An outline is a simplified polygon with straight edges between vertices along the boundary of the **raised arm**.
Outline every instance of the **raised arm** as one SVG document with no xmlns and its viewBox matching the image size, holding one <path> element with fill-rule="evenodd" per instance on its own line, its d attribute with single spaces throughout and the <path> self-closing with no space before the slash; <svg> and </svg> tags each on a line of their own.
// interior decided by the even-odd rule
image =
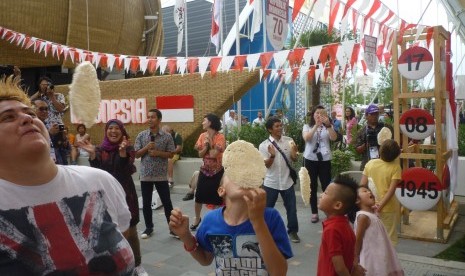
<svg viewBox="0 0 465 276">
<path fill-rule="evenodd" d="M 279 276 L 287 274 L 288 265 L 286 259 L 278 248 L 266 223 L 264 217 L 264 212 L 266 204 L 266 192 L 260 188 L 252 189 L 249 193 L 244 195 L 244 199 L 246 202 L 248 209 L 249 218 L 255 231 L 258 242 L 260 246 L 262 257 L 268 272 L 271 276 L 275 275 Z"/>
</svg>

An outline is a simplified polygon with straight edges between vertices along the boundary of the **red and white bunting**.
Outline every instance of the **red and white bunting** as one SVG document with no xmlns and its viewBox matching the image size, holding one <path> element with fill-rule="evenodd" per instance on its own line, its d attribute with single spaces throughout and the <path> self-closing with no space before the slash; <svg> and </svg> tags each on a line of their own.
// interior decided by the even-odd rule
<svg viewBox="0 0 465 276">
<path fill-rule="evenodd" d="M 345 41 L 340 48 L 338 44 L 323 45 L 307 48 L 299 48 L 291 50 L 276 51 L 246 55 L 216 57 L 176 57 L 168 58 L 164 57 L 134 56 L 94 52 L 55 43 L 33 37 L 4 28 L 0 26 L 0 37 L 23 49 L 32 48 L 38 54 L 42 53 L 47 57 L 50 53 L 53 58 L 68 60 L 74 63 L 89 61 L 97 67 L 101 66 L 110 70 L 116 69 L 134 72 L 140 71 L 153 73 L 158 70 L 163 75 L 168 67 L 169 74 L 182 74 L 199 72 L 202 78 L 209 67 L 212 77 L 219 70 L 226 72 L 232 69 L 241 71 L 247 64 L 248 70 L 253 70 L 257 67 L 259 59 L 263 70 L 262 75 L 266 78 L 273 69 L 272 77 L 276 80 L 282 78 L 287 82 L 294 81 L 300 75 L 304 75 L 311 71 L 310 66 L 311 60 L 315 63 L 319 61 L 328 65 L 328 71 L 335 72 L 338 62 L 343 68 L 349 57 L 355 63 L 353 52 L 357 44 L 353 41 Z M 316 72 L 317 77 L 325 73 L 323 64 Z M 303 70 L 299 70 L 301 66 L 305 66 Z M 268 66 L 272 70 L 265 70 Z M 287 62 L 289 66 L 284 66 Z"/>
<path fill-rule="evenodd" d="M 210 62 L 211 57 L 199 57 L 199 73 L 200 73 L 202 78 L 203 78 L 206 71 Z"/>
</svg>

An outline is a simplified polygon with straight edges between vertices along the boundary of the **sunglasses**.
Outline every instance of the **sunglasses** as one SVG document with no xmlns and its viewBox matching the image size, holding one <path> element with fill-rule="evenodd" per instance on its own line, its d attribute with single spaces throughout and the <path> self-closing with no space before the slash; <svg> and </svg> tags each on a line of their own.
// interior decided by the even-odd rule
<svg viewBox="0 0 465 276">
<path fill-rule="evenodd" d="M 43 111 L 48 111 L 49 110 L 48 107 L 39 107 L 38 110 Z"/>
</svg>

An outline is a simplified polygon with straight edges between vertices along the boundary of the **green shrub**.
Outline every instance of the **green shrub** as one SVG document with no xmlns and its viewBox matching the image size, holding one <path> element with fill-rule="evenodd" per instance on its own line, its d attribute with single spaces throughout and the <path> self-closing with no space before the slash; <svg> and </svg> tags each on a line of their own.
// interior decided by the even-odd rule
<svg viewBox="0 0 465 276">
<path fill-rule="evenodd" d="M 331 174 L 332 178 L 333 178 L 340 173 L 346 171 L 350 170 L 351 166 L 351 162 L 352 156 L 351 152 L 347 151 L 339 150 L 335 150 L 332 152 L 331 169 Z"/>
<path fill-rule="evenodd" d="M 458 155 L 460 156 L 464 156 L 465 158 L 465 124 L 459 124 L 458 133 Z"/>
<path fill-rule="evenodd" d="M 269 137 L 269 133 L 267 131 L 264 126 L 244 125 L 245 126 L 241 126 L 241 129 L 238 135 L 239 139 L 247 141 L 251 143 L 258 149 L 259 145 L 265 140 Z"/>
</svg>

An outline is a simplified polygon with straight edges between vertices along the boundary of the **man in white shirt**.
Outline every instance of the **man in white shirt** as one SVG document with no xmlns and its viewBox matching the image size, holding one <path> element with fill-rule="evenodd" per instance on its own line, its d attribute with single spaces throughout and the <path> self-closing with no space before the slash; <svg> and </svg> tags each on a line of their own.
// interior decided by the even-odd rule
<svg viewBox="0 0 465 276">
<path fill-rule="evenodd" d="M 237 127 L 237 123 L 236 114 L 235 110 L 230 110 L 229 112 L 229 116 L 226 120 L 226 127 L 229 129 L 233 129 L 231 128 Z"/>
<path fill-rule="evenodd" d="M 276 202 L 279 194 L 280 194 L 283 200 L 287 215 L 287 228 L 289 237 L 292 242 L 297 243 L 301 241 L 298 235 L 298 226 L 295 191 L 293 181 L 290 175 L 290 170 L 288 165 L 297 160 L 297 147 L 292 138 L 282 135 L 283 127 L 281 120 L 278 117 L 274 116 L 268 119 L 265 124 L 266 129 L 270 134 L 269 138 L 262 142 L 258 148 L 263 157 L 267 171 L 264 181 L 264 189 L 266 192 L 266 203 L 267 207 L 274 208 Z"/>
<path fill-rule="evenodd" d="M 265 118 L 264 120 L 263 115 L 261 111 L 258 111 L 257 114 L 257 118 L 253 120 L 253 125 L 256 126 L 261 126 L 265 124 Z"/>
</svg>

